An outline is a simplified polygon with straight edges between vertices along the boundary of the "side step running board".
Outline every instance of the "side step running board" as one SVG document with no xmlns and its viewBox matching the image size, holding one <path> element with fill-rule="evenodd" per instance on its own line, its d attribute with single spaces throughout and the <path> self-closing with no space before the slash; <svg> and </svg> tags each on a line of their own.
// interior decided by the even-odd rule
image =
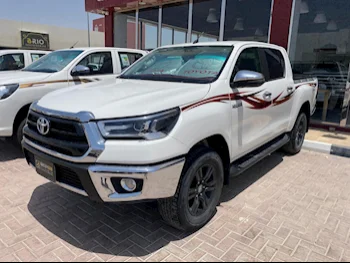
<svg viewBox="0 0 350 263">
<path fill-rule="evenodd" d="M 230 171 L 230 176 L 237 176 L 253 166 L 257 163 L 265 158 L 282 147 L 287 143 L 288 143 L 290 139 L 288 135 L 286 134 L 281 136 L 280 136 L 269 143 L 261 147 L 247 155 L 239 159 L 231 164 Z"/>
</svg>

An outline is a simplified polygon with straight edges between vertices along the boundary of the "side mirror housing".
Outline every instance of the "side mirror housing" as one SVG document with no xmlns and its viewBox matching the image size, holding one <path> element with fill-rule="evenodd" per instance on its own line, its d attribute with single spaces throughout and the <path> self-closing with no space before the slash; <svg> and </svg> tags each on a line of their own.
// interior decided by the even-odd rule
<svg viewBox="0 0 350 263">
<path fill-rule="evenodd" d="M 72 76 L 76 76 L 90 74 L 90 68 L 82 65 L 76 65 L 78 66 L 74 67 L 71 73 Z"/>
<path fill-rule="evenodd" d="M 249 87 L 258 87 L 264 84 L 265 82 L 265 78 L 263 74 L 257 72 L 245 70 L 242 70 L 237 73 L 232 82 L 231 85 L 232 88 Z"/>
</svg>

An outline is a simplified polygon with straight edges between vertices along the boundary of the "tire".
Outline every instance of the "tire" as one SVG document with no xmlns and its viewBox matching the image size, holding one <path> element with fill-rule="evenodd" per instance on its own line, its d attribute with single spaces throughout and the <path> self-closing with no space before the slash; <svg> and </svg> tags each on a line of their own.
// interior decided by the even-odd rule
<svg viewBox="0 0 350 263">
<path fill-rule="evenodd" d="M 306 114 L 303 112 L 301 112 L 298 117 L 292 131 L 291 130 L 290 136 L 290 140 L 283 148 L 284 151 L 289 154 L 294 155 L 300 152 L 302 148 L 307 130 L 308 126 L 308 122 Z"/>
<path fill-rule="evenodd" d="M 20 147 L 21 145 L 22 140 L 23 136 L 23 129 L 26 123 L 26 119 L 22 120 L 14 134 L 13 139 L 16 146 Z"/>
<path fill-rule="evenodd" d="M 214 151 L 206 147 L 200 147 L 190 152 L 187 158 L 182 173 L 178 188 L 174 197 L 166 199 L 158 200 L 159 211 L 165 222 L 175 228 L 184 231 L 195 231 L 201 228 L 211 220 L 216 213 L 216 208 L 220 200 L 223 187 L 224 177 L 224 170 L 222 161 L 219 155 Z M 199 180 L 201 183 L 197 184 Z"/>
</svg>

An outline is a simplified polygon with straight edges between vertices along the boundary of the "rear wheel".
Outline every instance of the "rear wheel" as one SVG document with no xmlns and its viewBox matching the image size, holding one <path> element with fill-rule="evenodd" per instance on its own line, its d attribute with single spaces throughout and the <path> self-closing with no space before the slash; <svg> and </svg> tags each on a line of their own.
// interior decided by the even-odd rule
<svg viewBox="0 0 350 263">
<path fill-rule="evenodd" d="M 222 161 L 219 155 L 214 151 L 205 147 L 200 147 L 190 153 L 185 164 L 176 194 L 173 198 L 166 199 L 158 201 L 160 213 L 165 221 L 172 226 L 178 229 L 188 231 L 193 231 L 198 229 L 205 225 L 215 215 L 217 206 L 221 196 L 224 178 L 224 171 Z"/>
<path fill-rule="evenodd" d="M 290 134 L 290 139 L 289 143 L 284 146 L 284 151 L 290 154 L 296 154 L 300 152 L 302 148 L 307 130 L 308 126 L 308 122 L 306 114 L 302 111 L 299 115 L 292 131 Z"/>
</svg>

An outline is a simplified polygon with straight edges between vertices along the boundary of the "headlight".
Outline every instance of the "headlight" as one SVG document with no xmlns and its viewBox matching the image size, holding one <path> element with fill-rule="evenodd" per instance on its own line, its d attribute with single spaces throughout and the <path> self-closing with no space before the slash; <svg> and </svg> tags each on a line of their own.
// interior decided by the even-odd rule
<svg viewBox="0 0 350 263">
<path fill-rule="evenodd" d="M 0 100 L 5 99 L 9 97 L 19 88 L 19 84 L 6 84 L 4 85 L 0 85 Z"/>
<path fill-rule="evenodd" d="M 97 122 L 101 133 L 105 138 L 134 139 L 142 139 L 151 140 L 160 139 L 166 137 L 172 130 L 176 124 L 180 115 L 180 109 L 176 108 L 171 110 L 155 114 L 140 117 L 119 119 L 106 121 Z"/>
</svg>

